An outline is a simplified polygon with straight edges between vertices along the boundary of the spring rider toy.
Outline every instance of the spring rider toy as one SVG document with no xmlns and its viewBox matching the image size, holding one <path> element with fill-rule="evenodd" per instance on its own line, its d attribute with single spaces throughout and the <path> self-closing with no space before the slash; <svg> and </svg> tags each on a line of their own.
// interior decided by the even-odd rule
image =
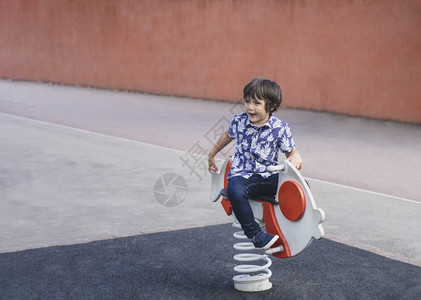
<svg viewBox="0 0 421 300">
<path fill-rule="evenodd" d="M 325 212 L 321 209 L 317 208 L 308 184 L 295 167 L 288 160 L 282 160 L 279 165 L 266 167 L 269 172 L 280 171 L 276 196 L 258 195 L 253 199 L 249 199 L 252 210 L 257 223 L 267 232 L 278 235 L 279 238 L 271 248 L 265 251 L 265 254 L 247 253 L 241 253 L 234 256 L 234 260 L 243 263 L 258 261 L 264 261 L 264 265 L 241 264 L 234 267 L 234 270 L 240 274 L 233 277 L 234 288 L 241 291 L 250 292 L 264 291 L 271 288 L 272 284 L 269 280 L 272 274 L 269 268 L 272 263 L 269 255 L 279 258 L 286 258 L 294 256 L 300 253 L 309 246 L 314 239 L 319 239 L 323 237 L 324 231 L 321 224 L 325 218 Z M 232 211 L 231 205 L 228 199 L 227 192 L 228 181 L 227 176 L 232 164 L 232 158 L 228 156 L 219 171 L 212 174 L 212 180 L 210 196 L 211 201 L 215 202 L 222 198 L 221 203 L 227 215 L 232 215 L 234 219 L 233 227 L 241 229 L 240 225 Z M 235 243 L 234 248 L 239 251 L 250 251 L 255 250 L 254 245 L 247 238 L 242 230 L 234 232 L 234 237 L 245 242 Z"/>
</svg>

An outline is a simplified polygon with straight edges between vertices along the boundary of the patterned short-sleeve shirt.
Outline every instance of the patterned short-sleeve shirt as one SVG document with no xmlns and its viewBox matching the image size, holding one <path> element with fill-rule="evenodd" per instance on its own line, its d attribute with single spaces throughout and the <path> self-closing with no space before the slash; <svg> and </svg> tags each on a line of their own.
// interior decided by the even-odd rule
<svg viewBox="0 0 421 300">
<path fill-rule="evenodd" d="M 245 178 L 249 178 L 254 174 L 259 174 L 265 179 L 274 173 L 266 172 L 266 166 L 278 165 L 278 157 L 279 151 L 286 152 L 290 152 L 296 147 L 288 124 L 271 115 L 268 121 L 261 127 L 256 126 L 251 123 L 246 113 L 234 115 L 228 131 L 230 137 L 236 140 L 236 148 L 231 169 L 228 175 L 228 179 L 237 176 L 241 176 Z"/>
</svg>

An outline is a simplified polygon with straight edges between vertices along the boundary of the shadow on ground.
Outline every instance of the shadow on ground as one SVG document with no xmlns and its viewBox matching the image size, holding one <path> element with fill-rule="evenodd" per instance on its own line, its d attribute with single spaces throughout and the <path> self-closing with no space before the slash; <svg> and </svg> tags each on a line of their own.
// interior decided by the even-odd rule
<svg viewBox="0 0 421 300">
<path fill-rule="evenodd" d="M 295 258 L 285 259 L 273 258 L 272 277 L 273 289 L 258 293 L 245 293 L 234 290 L 232 281 L 235 250 L 231 247 L 235 240 L 232 236 L 234 229 L 228 224 L 106 240 L 68 246 L 58 246 L 0 254 L 0 298 L 24 299 L 35 298 L 70 298 L 74 299 L 89 298 L 101 299 L 108 298 L 131 299 L 315 299 L 421 299 L 421 268 L 416 266 L 389 259 L 372 253 L 325 239 L 313 242 L 307 250 Z"/>
</svg>

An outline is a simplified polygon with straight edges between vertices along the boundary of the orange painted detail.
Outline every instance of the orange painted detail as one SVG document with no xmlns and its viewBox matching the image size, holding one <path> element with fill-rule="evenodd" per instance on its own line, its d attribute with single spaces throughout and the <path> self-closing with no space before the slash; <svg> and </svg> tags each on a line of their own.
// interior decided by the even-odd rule
<svg viewBox="0 0 421 300">
<path fill-rule="evenodd" d="M 279 206 L 283 214 L 288 220 L 293 221 L 297 221 L 301 219 L 305 212 L 306 205 L 305 196 L 303 191 L 301 187 L 297 182 L 293 181 L 285 181 L 279 189 L 278 198 Z"/>
<path fill-rule="evenodd" d="M 227 179 L 228 173 L 231 168 L 232 164 L 232 160 L 228 161 L 228 162 L 226 166 L 224 177 L 224 188 L 227 188 L 228 186 L 228 184 L 229 180 Z"/>
<path fill-rule="evenodd" d="M 279 253 L 274 253 L 273 256 L 280 258 L 284 258 L 291 257 L 291 253 L 287 242 L 280 228 L 275 214 L 274 207 L 272 204 L 265 202 L 261 202 L 263 206 L 263 218 L 265 222 L 266 226 L 266 230 L 268 233 L 275 234 L 279 236 L 279 238 L 276 242 L 271 248 L 279 247 L 277 246 L 281 245 L 283 247 L 283 251 Z"/>
<path fill-rule="evenodd" d="M 225 198 L 223 198 L 221 202 L 222 205 L 224 209 L 228 216 L 232 215 L 232 208 L 231 204 L 229 200 Z M 232 164 L 232 160 L 229 160 L 226 166 L 224 177 L 224 189 L 227 189 L 229 180 L 227 179 L 228 173 L 231 168 Z"/>
<path fill-rule="evenodd" d="M 230 216 L 232 213 L 232 207 L 230 201 L 227 199 L 223 198 L 221 202 L 221 204 L 223 207 L 228 216 Z"/>
</svg>

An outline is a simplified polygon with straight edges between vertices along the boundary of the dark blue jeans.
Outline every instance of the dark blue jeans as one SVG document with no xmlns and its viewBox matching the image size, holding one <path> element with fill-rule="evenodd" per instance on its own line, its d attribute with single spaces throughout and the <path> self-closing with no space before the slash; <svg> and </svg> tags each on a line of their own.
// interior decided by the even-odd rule
<svg viewBox="0 0 421 300">
<path fill-rule="evenodd" d="M 252 238 L 260 229 L 260 226 L 256 223 L 249 201 L 249 199 L 254 197 L 260 194 L 275 195 L 277 190 L 278 178 L 278 174 L 272 175 L 266 179 L 261 176 L 256 174 L 247 179 L 240 176 L 237 176 L 230 179 L 228 185 L 227 193 L 235 215 L 237 219 L 240 223 L 245 234 L 248 238 Z"/>
</svg>

